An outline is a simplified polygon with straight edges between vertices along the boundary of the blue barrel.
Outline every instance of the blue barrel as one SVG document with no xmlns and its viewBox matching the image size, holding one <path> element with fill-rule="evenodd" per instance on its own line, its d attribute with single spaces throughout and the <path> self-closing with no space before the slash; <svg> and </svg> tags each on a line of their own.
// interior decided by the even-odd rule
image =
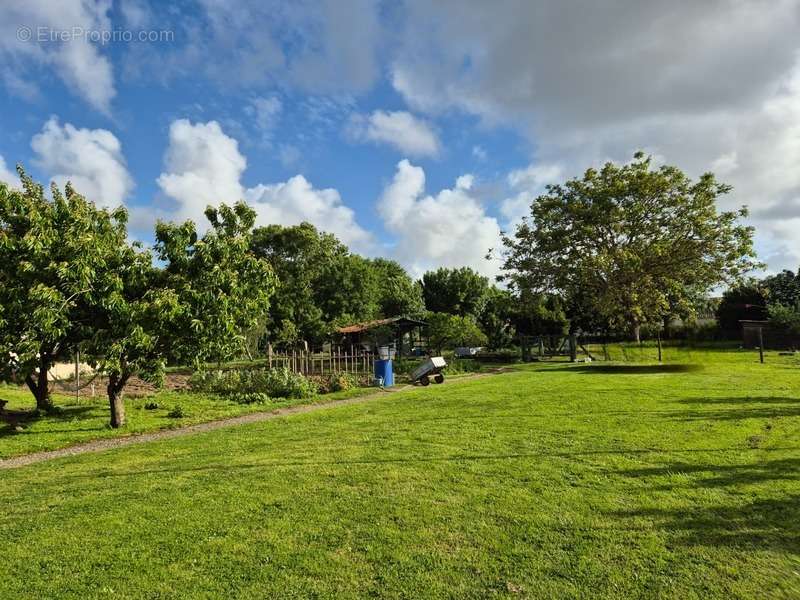
<svg viewBox="0 0 800 600">
<path fill-rule="evenodd" d="M 393 386 L 393 374 L 392 359 L 386 360 L 374 360 L 374 374 L 376 379 L 382 379 L 384 387 L 388 387 Z"/>
</svg>

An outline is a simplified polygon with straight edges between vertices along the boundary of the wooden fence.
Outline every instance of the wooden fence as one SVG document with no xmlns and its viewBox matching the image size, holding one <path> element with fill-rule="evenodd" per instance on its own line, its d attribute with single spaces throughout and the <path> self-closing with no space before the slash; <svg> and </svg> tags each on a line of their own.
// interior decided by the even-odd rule
<svg viewBox="0 0 800 600">
<path fill-rule="evenodd" d="M 371 374 L 373 370 L 373 361 L 378 358 L 378 354 L 353 347 L 349 348 L 335 347 L 328 352 L 314 352 L 302 350 L 291 350 L 280 352 L 268 349 L 267 356 L 267 368 L 280 367 L 285 367 L 292 371 L 306 375 L 311 375 L 340 372 L 356 374 Z"/>
</svg>

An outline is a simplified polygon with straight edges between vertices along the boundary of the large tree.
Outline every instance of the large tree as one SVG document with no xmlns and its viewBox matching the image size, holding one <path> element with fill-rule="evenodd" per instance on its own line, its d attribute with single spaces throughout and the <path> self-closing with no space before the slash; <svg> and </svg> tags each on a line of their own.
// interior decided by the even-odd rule
<svg viewBox="0 0 800 600">
<path fill-rule="evenodd" d="M 37 408 L 47 410 L 52 407 L 48 378 L 49 371 L 56 362 L 70 358 L 78 346 L 92 335 L 93 324 L 87 307 L 96 306 L 106 299 L 110 290 L 119 289 L 119 276 L 111 267 L 120 244 L 125 244 L 126 211 L 100 209 L 82 197 L 68 183 L 63 194 L 55 185 L 51 186 L 52 200 L 47 197 L 43 188 L 18 168 L 22 186 L 20 191 L 0 182 L 0 340 L 0 379 L 25 382 L 35 398 Z"/>
<path fill-rule="evenodd" d="M 254 254 L 270 263 L 276 274 L 279 282 L 269 313 L 267 328 L 270 339 L 275 342 L 295 342 L 301 339 L 320 342 L 327 335 L 328 328 L 317 298 L 318 283 L 330 264 L 348 253 L 347 247 L 333 235 L 319 231 L 311 224 L 305 222 L 295 226 L 272 225 L 256 228 L 253 232 L 251 247 Z"/>
<path fill-rule="evenodd" d="M 403 267 L 395 261 L 382 258 L 372 259 L 371 264 L 377 278 L 378 300 L 378 311 L 382 317 L 405 316 L 420 316 L 424 311 L 424 303 L 420 285 L 412 279 Z"/>
<path fill-rule="evenodd" d="M 726 282 L 734 281 L 757 266 L 752 240 L 754 229 L 740 224 L 739 219 L 747 216 L 747 209 L 719 212 L 716 201 L 732 189 L 707 172 L 694 182 L 677 167 L 665 165 L 654 169 L 651 158 L 638 152 L 631 163 L 621 165 L 607 163 L 600 170 L 589 168 L 583 176 L 558 185 L 548 186 L 547 192 L 533 201 L 530 213 L 517 228 L 513 236 L 504 236 L 504 275 L 512 287 L 559 294 L 570 303 L 587 304 L 609 319 L 612 324 L 629 329 L 637 341 L 642 323 L 661 322 L 664 315 L 686 298 L 689 287 L 707 290 Z"/>
<path fill-rule="evenodd" d="M 269 264 L 251 252 L 251 235 L 256 213 L 242 201 L 231 207 L 223 204 L 218 208 L 208 207 L 204 212 L 212 228 L 200 238 L 192 221 L 179 224 L 159 222 L 156 228 L 156 250 L 158 257 L 165 265 L 161 285 L 166 289 L 173 290 L 179 301 L 181 307 L 174 326 L 174 338 L 170 343 L 172 358 L 185 364 L 207 360 L 221 360 L 240 355 L 245 351 L 246 333 L 266 321 L 277 278 Z"/>
<path fill-rule="evenodd" d="M 424 274 L 421 281 L 422 292 L 426 309 L 433 312 L 443 312 L 463 316 L 470 316 L 477 318 L 482 312 L 489 293 L 489 283 L 487 278 L 482 276 L 469 267 L 461 268 L 440 268 L 434 271 L 429 271 Z"/>
</svg>

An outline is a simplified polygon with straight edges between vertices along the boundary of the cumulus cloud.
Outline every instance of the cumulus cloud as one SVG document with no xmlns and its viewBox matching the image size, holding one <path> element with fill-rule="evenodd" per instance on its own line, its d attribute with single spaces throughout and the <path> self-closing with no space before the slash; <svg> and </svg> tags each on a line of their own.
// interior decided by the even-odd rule
<svg viewBox="0 0 800 600">
<path fill-rule="evenodd" d="M 192 219 L 202 227 L 205 221 L 203 214 L 206 206 L 224 202 L 230 204 L 244 198 L 258 213 L 258 223 L 262 225 L 273 223 L 291 226 L 307 220 L 322 230 L 332 233 L 356 249 L 363 250 L 371 243 L 371 236 L 357 224 L 354 212 L 344 204 L 338 192 L 333 189 L 317 189 L 301 175 L 293 176 L 287 182 L 260 184 L 246 189 L 241 183 L 241 177 L 247 165 L 246 159 L 239 150 L 237 141 L 225 134 L 218 122 L 192 123 L 186 119 L 172 122 L 165 159 L 165 170 L 156 180 L 163 192 L 178 203 L 174 216 L 184 219 Z"/>
<path fill-rule="evenodd" d="M 469 174 L 458 178 L 453 188 L 441 190 L 437 195 L 425 195 L 425 174 L 423 169 L 413 165 L 407 160 L 402 160 L 398 165 L 393 181 L 386 187 L 378 203 L 379 212 L 384 219 L 386 228 L 397 236 L 397 243 L 393 250 L 394 256 L 406 266 L 414 275 L 419 276 L 427 270 L 441 266 L 451 267 L 470 266 L 490 277 L 500 272 L 498 259 L 486 260 L 485 256 L 491 248 L 497 248 L 500 240 L 500 228 L 496 219 L 487 215 L 484 206 L 471 193 L 474 178 Z"/>
<path fill-rule="evenodd" d="M 562 179 L 563 173 L 560 165 L 548 164 L 535 164 L 522 169 L 512 171 L 507 177 L 507 183 L 513 194 L 503 200 L 500 206 L 500 211 L 509 226 L 512 227 L 528 214 L 531 204 L 535 198 L 545 192 L 545 188 L 549 184 L 556 183 Z"/>
<path fill-rule="evenodd" d="M 19 178 L 16 172 L 8 168 L 2 155 L 0 155 L 0 181 L 12 187 L 18 187 Z"/>
<path fill-rule="evenodd" d="M 495 5 L 447 0 L 436 4 L 411 0 L 400 47 L 392 60 L 391 77 L 394 87 L 413 108 L 433 114 L 455 109 L 480 117 L 485 124 L 512 125 L 528 137 L 536 149 L 533 164 L 559 165 L 564 178 L 580 174 L 587 167 L 608 160 L 626 161 L 640 147 L 696 176 L 711 168 L 736 188 L 722 206 L 750 205 L 758 231 L 757 245 L 773 269 L 800 263 L 800 243 L 794 231 L 776 217 L 782 210 L 784 219 L 799 218 L 800 98 L 797 72 L 800 47 L 800 4 L 795 0 L 777 0 L 766 6 L 758 0 L 654 3 L 621 0 L 610 3 L 554 3 L 514 0 L 499 11 Z M 511 219 L 528 197 L 504 203 L 503 215 Z"/>
<path fill-rule="evenodd" d="M 294 225 L 304 221 L 310 222 L 323 230 L 333 233 L 343 242 L 354 249 L 364 249 L 371 244 L 371 236 L 355 222 L 355 212 L 344 204 L 337 189 L 316 189 L 303 175 L 296 175 L 285 182 L 273 184 L 260 184 L 245 191 L 245 198 L 258 212 L 258 223 L 262 225 L 274 223 L 285 225 Z"/>
<path fill-rule="evenodd" d="M 110 112 L 110 104 L 115 94 L 114 82 L 111 63 L 86 36 L 71 37 L 66 41 L 51 38 L 51 32 L 71 32 L 75 28 L 85 31 L 111 30 L 108 14 L 112 3 L 108 0 L 89 2 L 78 0 L 64 0 L 57 2 L 45 0 L 28 0 L 24 2 L 0 2 L 0 63 L 2 67 L 4 83 L 10 91 L 29 99 L 39 94 L 36 85 L 26 78 L 31 69 L 41 66 L 49 68 L 70 89 L 76 90 L 91 106 L 105 113 Z"/>
<path fill-rule="evenodd" d="M 435 132 L 429 123 L 405 111 L 388 112 L 377 110 L 368 115 L 352 115 L 346 129 L 347 135 L 355 141 L 366 141 L 391 145 L 406 154 L 414 156 L 435 156 L 439 154 L 440 148 L 440 142 Z"/>
<path fill-rule="evenodd" d="M 69 180 L 78 192 L 98 205 L 113 208 L 123 204 L 133 189 L 134 182 L 127 169 L 119 140 L 109 130 L 77 128 L 67 122 L 62 126 L 56 118 L 52 116 L 44 125 L 42 131 L 34 136 L 31 141 L 31 146 L 35 154 L 35 163 L 44 171 L 61 187 Z"/>
</svg>

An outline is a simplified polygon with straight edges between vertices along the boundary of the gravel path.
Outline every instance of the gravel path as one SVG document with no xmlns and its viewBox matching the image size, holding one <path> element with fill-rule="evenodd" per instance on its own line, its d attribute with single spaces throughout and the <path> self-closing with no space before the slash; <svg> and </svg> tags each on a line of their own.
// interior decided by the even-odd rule
<svg viewBox="0 0 800 600">
<path fill-rule="evenodd" d="M 413 386 L 408 385 L 395 389 L 382 391 L 371 394 L 319 404 L 308 404 L 277 409 L 272 411 L 255 413 L 173 429 L 158 431 L 115 438 L 97 440 L 78 444 L 68 447 L 54 450 L 42 451 L 3 460 L 0 460 L 0 470 L 21 467 L 57 458 L 101 451 L 159 440 L 175 438 L 228 427 L 271 420 L 285 416 L 333 408 L 346 405 L 361 403 L 408 389 Z"/>
</svg>

